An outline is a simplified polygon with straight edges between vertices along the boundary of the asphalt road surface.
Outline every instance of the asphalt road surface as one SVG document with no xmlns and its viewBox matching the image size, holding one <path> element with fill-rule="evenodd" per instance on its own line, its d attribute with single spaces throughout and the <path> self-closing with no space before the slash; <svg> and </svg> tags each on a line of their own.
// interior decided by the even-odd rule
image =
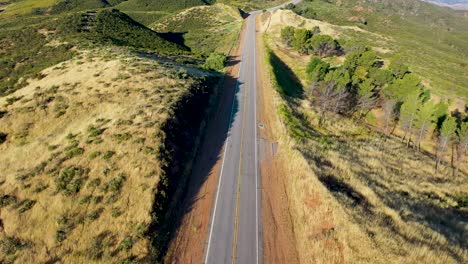
<svg viewBox="0 0 468 264">
<path fill-rule="evenodd" d="M 247 20 L 239 73 L 235 95 L 233 99 L 229 133 L 224 148 L 222 164 L 214 205 L 205 253 L 204 263 L 216 264 L 235 263 L 247 264 L 254 263 L 263 263 L 263 254 L 261 238 L 261 185 L 258 167 L 257 116 L 256 104 L 257 100 L 256 61 L 256 35 L 255 18 L 261 11 L 251 12 Z M 273 11 L 282 7 L 282 5 L 267 10 Z M 300 0 L 290 1 L 297 4 Z"/>
</svg>

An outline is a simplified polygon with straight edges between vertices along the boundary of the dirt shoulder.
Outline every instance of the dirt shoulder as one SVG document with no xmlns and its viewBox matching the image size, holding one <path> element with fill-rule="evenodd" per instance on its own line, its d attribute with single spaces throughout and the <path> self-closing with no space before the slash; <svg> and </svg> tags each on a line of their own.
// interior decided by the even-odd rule
<svg viewBox="0 0 468 264">
<path fill-rule="evenodd" d="M 285 179 L 285 169 L 283 160 L 279 159 L 277 155 L 278 149 L 278 142 L 281 135 L 278 131 L 281 131 L 281 123 L 276 113 L 275 98 L 275 93 L 270 81 L 268 74 L 268 69 L 265 68 L 264 45 L 262 39 L 262 33 L 258 32 L 257 37 L 257 71 L 258 81 L 257 85 L 259 93 L 258 102 L 258 109 L 259 121 L 263 124 L 264 128 L 259 130 L 260 138 L 260 144 L 259 148 L 260 158 L 260 167 L 262 178 L 262 216 L 264 259 L 264 263 L 299 263 L 298 254 L 296 248 L 293 223 L 289 209 L 289 202 Z"/>
<path fill-rule="evenodd" d="M 226 138 L 233 96 L 234 96 L 236 79 L 238 75 L 240 57 L 242 50 L 242 46 L 240 45 L 231 51 L 229 65 L 227 69 L 226 76 L 222 90 L 219 91 L 218 100 L 215 104 L 213 114 L 207 121 L 207 126 L 205 135 L 198 155 L 195 161 L 191 176 L 188 185 L 187 194 L 184 203 L 184 215 L 181 220 L 180 226 L 170 244 L 168 252 L 164 262 L 169 263 L 202 263 L 204 254 L 214 199 L 221 167 L 223 149 Z M 244 27 L 240 36 L 239 43 L 243 43 Z"/>
</svg>

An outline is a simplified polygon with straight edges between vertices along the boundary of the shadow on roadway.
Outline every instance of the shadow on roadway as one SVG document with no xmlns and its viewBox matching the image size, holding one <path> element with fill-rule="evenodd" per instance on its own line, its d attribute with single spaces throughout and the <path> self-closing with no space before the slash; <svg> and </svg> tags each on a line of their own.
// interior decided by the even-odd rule
<svg viewBox="0 0 468 264">
<path fill-rule="evenodd" d="M 201 190 L 210 175 L 214 173 L 220 173 L 220 170 L 216 169 L 216 165 L 223 159 L 223 147 L 229 135 L 229 131 L 235 119 L 239 113 L 239 103 L 237 94 L 239 93 L 238 77 L 225 74 L 224 79 L 224 83 L 218 90 L 217 100 L 212 107 L 210 115 L 206 120 L 207 124 L 201 139 L 201 143 L 193 164 L 192 171 L 187 181 L 182 199 L 178 202 L 177 211 L 173 212 L 173 216 L 168 241 L 173 241 L 177 234 L 177 231 L 182 227 L 184 216 L 191 212 L 195 204 L 199 199 L 203 199 L 206 194 Z M 228 67 L 234 67 L 241 62 L 233 57 L 229 57 L 227 63 Z M 177 259 L 177 248 L 172 252 L 167 253 L 172 254 L 171 258 Z M 209 204 L 210 221 L 211 221 L 212 205 L 213 201 L 210 199 Z M 203 241 L 199 241 L 203 246 L 207 234 L 203 233 Z M 218 177 L 216 177 L 214 192 L 216 192 L 218 181 Z M 211 223 L 209 221 L 206 226 L 209 228 Z"/>
</svg>

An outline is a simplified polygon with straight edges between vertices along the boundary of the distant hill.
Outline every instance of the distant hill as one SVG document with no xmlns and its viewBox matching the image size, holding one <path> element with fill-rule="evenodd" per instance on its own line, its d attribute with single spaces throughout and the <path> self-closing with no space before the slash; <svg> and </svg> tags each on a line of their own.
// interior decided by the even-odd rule
<svg viewBox="0 0 468 264">
<path fill-rule="evenodd" d="M 456 10 L 468 10 L 468 1 L 466 0 L 423 0 L 423 1 L 435 4 L 437 5 L 449 7 Z"/>
<path fill-rule="evenodd" d="M 204 5 L 207 3 L 202 0 L 156 0 L 158 1 L 150 0 L 128 0 L 116 5 L 116 8 L 120 9 L 124 11 L 166 11 L 170 12 L 200 5 Z"/>
</svg>

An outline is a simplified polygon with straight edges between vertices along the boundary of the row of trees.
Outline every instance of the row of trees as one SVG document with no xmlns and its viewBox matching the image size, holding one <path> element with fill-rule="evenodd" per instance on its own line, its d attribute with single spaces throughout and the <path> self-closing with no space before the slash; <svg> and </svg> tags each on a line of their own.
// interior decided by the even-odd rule
<svg viewBox="0 0 468 264">
<path fill-rule="evenodd" d="M 374 51 L 367 48 L 356 48 L 347 55 L 343 65 L 335 67 L 316 57 L 312 58 L 307 68 L 307 73 L 311 84 L 306 94 L 320 114 L 319 125 L 323 124 L 326 113 L 333 113 L 361 119 L 367 116 L 371 110 L 378 108 L 383 109 L 383 132 L 388 135 L 392 134 L 398 125 L 403 132 L 402 140 L 408 146 L 420 150 L 422 141 L 432 133 L 437 141 L 436 158 L 436 170 L 440 165 L 448 149 L 452 146 L 452 165 L 454 169 L 454 174 L 458 173 L 459 164 L 468 150 L 468 115 L 457 111 L 449 113 L 449 101 L 434 102 L 429 91 L 423 86 L 419 78 L 414 74 L 410 72 L 408 66 L 404 64 L 400 58 L 395 58 L 386 70 Z"/>
<path fill-rule="evenodd" d="M 301 28 L 297 29 L 291 26 L 287 26 L 282 29 L 281 33 L 281 37 L 284 43 L 288 46 L 293 48 L 301 54 L 314 54 L 323 57 L 337 55 L 341 54 L 342 50 L 338 42 L 328 35 L 320 34 L 320 27 L 315 27 L 311 30 Z"/>
</svg>

